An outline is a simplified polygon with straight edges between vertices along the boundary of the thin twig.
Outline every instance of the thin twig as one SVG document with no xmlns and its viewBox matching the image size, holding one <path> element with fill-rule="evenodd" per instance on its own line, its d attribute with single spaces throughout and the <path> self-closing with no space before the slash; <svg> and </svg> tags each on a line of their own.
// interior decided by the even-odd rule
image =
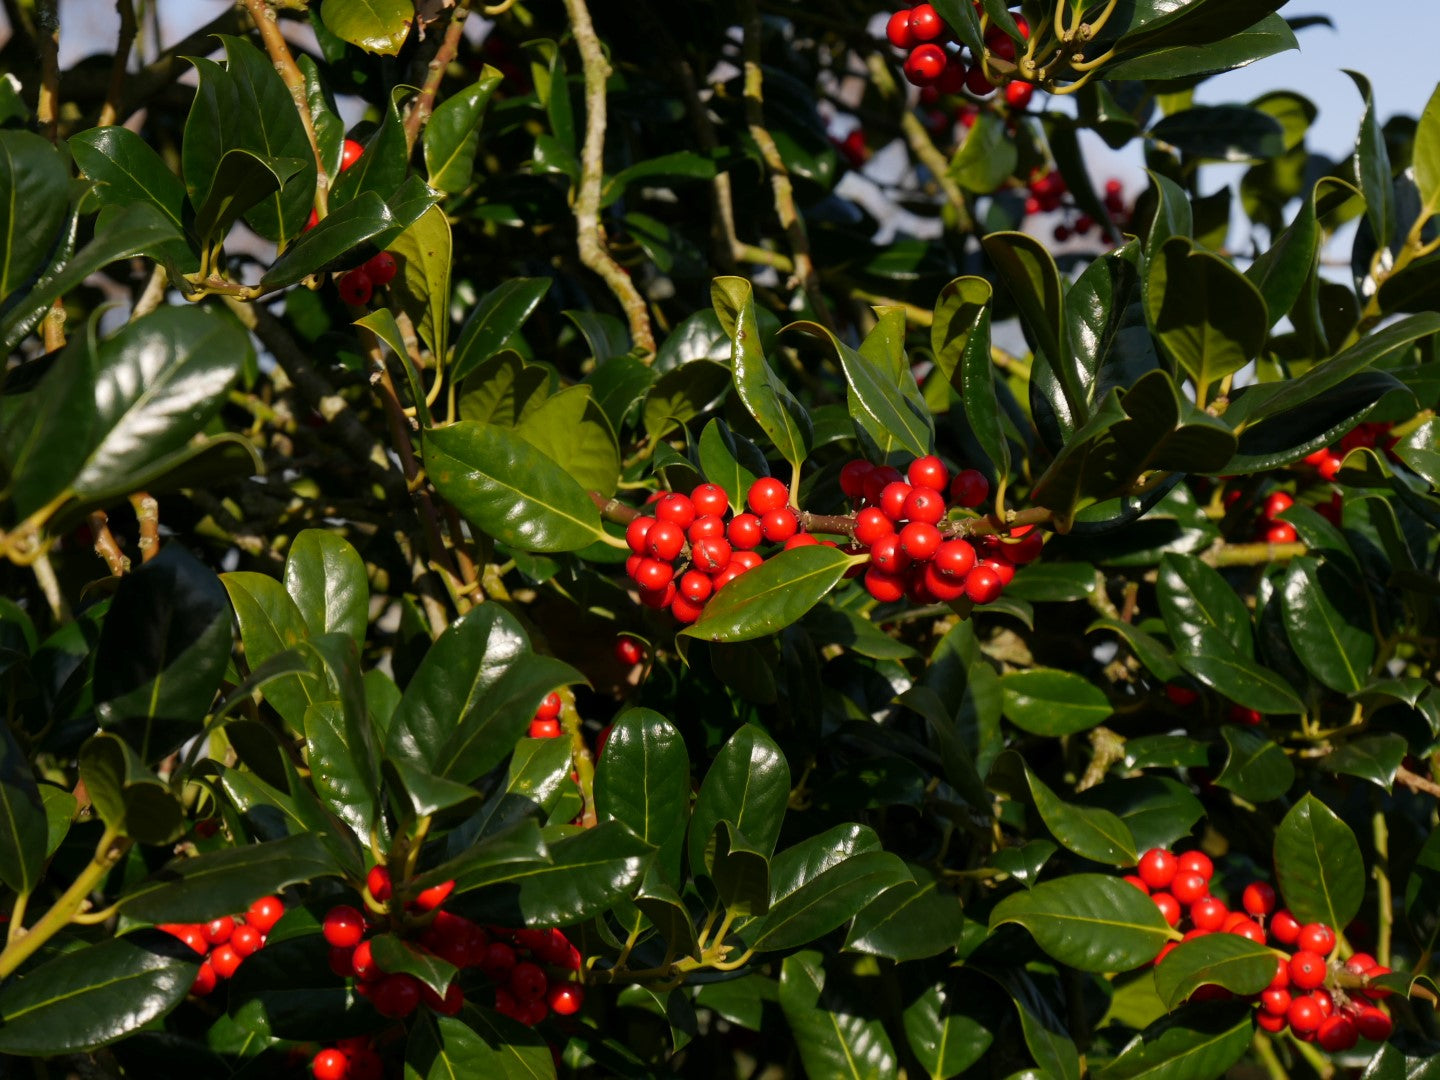
<svg viewBox="0 0 1440 1080">
<path fill-rule="evenodd" d="M 609 253 L 599 212 L 603 181 L 604 143 L 607 121 L 606 86 L 611 70 L 596 33 L 585 0 L 564 0 L 584 70 L 586 108 L 585 138 L 582 149 L 582 174 L 574 212 L 577 225 L 579 254 L 583 264 L 602 278 L 625 311 L 633 343 L 649 361 L 657 350 L 646 303 L 628 274 Z"/>
<path fill-rule="evenodd" d="M 455 58 L 470 8 L 470 0 L 458 0 L 454 8 L 444 37 L 435 55 L 429 63 L 426 80 L 405 119 L 405 129 L 407 148 L 412 150 L 433 109 L 437 94 L 447 68 Z"/>
<path fill-rule="evenodd" d="M 1433 780 L 1415 773 L 1402 765 L 1396 772 L 1394 781 L 1413 791 L 1430 795 L 1440 800 L 1440 784 L 1436 784 Z"/>
<path fill-rule="evenodd" d="M 120 17 L 121 24 L 111 72 L 109 89 L 97 121 L 97 126 L 104 127 L 118 123 L 120 106 L 123 97 L 130 55 L 138 30 L 133 0 L 116 0 L 116 7 Z"/>
<path fill-rule="evenodd" d="M 52 617 L 57 626 L 69 620 L 69 608 L 53 568 L 49 562 L 48 555 L 43 550 L 31 560 L 31 568 L 50 609 Z"/>
<path fill-rule="evenodd" d="M 142 562 L 148 562 L 159 553 L 159 510 L 158 501 L 147 492 L 139 491 L 129 496 L 139 524 L 139 538 L 138 545 L 141 555 Z"/>
<path fill-rule="evenodd" d="M 774 139 L 764 122 L 764 80 L 761 62 L 761 42 L 762 22 L 755 0 L 742 0 L 744 67 L 744 101 L 747 126 L 770 176 L 774 205 L 794 261 L 794 280 L 802 287 L 819 322 L 833 329 L 833 318 L 823 294 L 811 255 L 803 221 L 798 212 L 788 169 Z"/>
<path fill-rule="evenodd" d="M 291 95 L 312 149 L 318 170 L 315 203 L 322 215 L 328 203 L 329 178 L 326 171 L 310 111 L 307 89 L 303 73 L 299 69 L 279 28 L 277 16 L 264 0 L 243 0 L 270 57 Z"/>
<path fill-rule="evenodd" d="M 104 511 L 96 510 L 89 515 L 88 523 L 94 537 L 94 550 L 107 564 L 112 574 L 117 577 L 122 576 L 130 570 L 130 562 L 120 549 L 108 526 L 108 517 Z"/>
</svg>

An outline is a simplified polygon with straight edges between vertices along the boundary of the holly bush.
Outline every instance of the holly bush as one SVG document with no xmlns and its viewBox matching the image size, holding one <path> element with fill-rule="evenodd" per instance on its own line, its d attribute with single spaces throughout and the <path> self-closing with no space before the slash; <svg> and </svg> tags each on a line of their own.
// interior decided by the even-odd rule
<svg viewBox="0 0 1440 1080">
<path fill-rule="evenodd" d="M 1281 0 L 940 0 L 890 13 L 852 2 L 653 3 L 243 0 L 180 42 L 156 37 L 156 5 L 121 0 L 115 49 L 60 71 L 57 2 L 12 3 L 0 95 L 0 576 L 0 911 L 0 1052 L 45 1075 L 257 1077 L 1013 1077 L 1430 1076 L 1440 1036 L 1430 964 L 1440 924 L 1438 807 L 1440 100 L 1382 123 L 1367 81 L 1354 153 L 1332 162 L 1306 146 L 1314 105 L 1290 90 L 1226 106 L 1195 102 L 1204 81 L 1297 45 L 1316 17 L 1285 17 Z M 1108 172 L 1106 147 L 1144 157 L 1144 189 Z"/>
</svg>

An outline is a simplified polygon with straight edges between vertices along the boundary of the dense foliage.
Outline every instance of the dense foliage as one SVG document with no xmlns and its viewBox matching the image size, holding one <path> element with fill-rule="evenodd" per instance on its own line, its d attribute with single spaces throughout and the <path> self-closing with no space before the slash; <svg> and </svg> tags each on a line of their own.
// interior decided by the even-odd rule
<svg viewBox="0 0 1440 1080">
<path fill-rule="evenodd" d="M 1381 121 L 1369 88 L 1353 155 L 1331 162 L 1306 149 L 1314 105 L 1292 91 L 1219 107 L 1194 102 L 1200 82 L 1289 48 L 1312 22 L 1261 0 L 941 0 L 898 11 L 775 0 L 690 4 L 435 0 L 243 0 L 186 40 L 131 56 L 157 6 L 124 0 L 113 53 L 59 71 L 57 0 L 6 1 L 14 34 L 0 55 L 0 398 L 0 1054 L 87 1076 L 394 1077 L 695 1076 L 1148 1078 L 1430 1076 L 1440 1036 L 1430 964 L 1439 926 L 1440 424 L 1440 92 L 1417 117 Z M 1143 150 L 1149 186 L 1134 191 L 1081 153 L 1094 142 Z M 1206 194 L 1215 162 L 1245 165 L 1239 184 Z"/>
</svg>

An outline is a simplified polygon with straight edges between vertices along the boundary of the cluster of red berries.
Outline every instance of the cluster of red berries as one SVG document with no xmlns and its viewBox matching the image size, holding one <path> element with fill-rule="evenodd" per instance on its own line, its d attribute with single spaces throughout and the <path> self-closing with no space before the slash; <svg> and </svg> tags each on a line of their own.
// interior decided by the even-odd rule
<svg viewBox="0 0 1440 1080">
<path fill-rule="evenodd" d="M 554 738 L 563 734 L 559 719 L 562 706 L 561 698 L 558 693 L 552 691 L 545 697 L 537 708 L 529 727 L 528 734 L 530 738 Z"/>
<path fill-rule="evenodd" d="M 380 252 L 355 269 L 339 275 L 337 282 L 337 289 L 342 299 L 350 306 L 362 306 L 370 301 L 375 288 L 388 284 L 396 276 L 398 265 L 394 256 L 387 252 Z M 340 171 L 345 171 L 357 163 L 363 154 L 363 146 L 354 140 L 347 139 L 343 142 Z M 313 209 L 305 226 L 306 231 L 316 226 L 319 221 L 318 212 Z"/>
<path fill-rule="evenodd" d="M 1294 498 L 1286 492 L 1276 491 L 1265 497 L 1260 508 L 1260 520 L 1257 524 L 1256 538 L 1269 543 L 1294 543 L 1297 538 L 1297 532 L 1292 524 L 1279 520 L 1279 516 L 1294 505 Z"/>
<path fill-rule="evenodd" d="M 902 66 L 907 80 L 921 88 L 932 88 L 940 94 L 958 94 L 963 88 L 979 98 L 988 95 L 996 88 L 981 58 L 977 57 L 968 65 L 953 31 L 931 3 L 923 2 L 909 8 L 900 10 L 891 15 L 886 25 L 886 35 L 891 45 L 907 54 Z M 1016 58 L 1015 44 L 1007 34 L 992 27 L 984 37 L 984 50 L 988 56 L 1011 62 Z M 1034 91 L 1033 83 L 1013 79 L 1006 84 L 1006 100 L 1012 107 L 1022 109 L 1028 106 Z M 1017 13 L 1014 18 L 1023 38 L 1029 38 L 1028 22 Z"/>
<path fill-rule="evenodd" d="M 203 998 L 213 992 L 220 980 L 231 978 L 245 958 L 262 948 L 269 932 L 284 913 L 284 903 L 276 896 L 265 896 L 252 903 L 243 915 L 224 916 L 199 924 L 159 924 L 157 928 L 177 937 L 203 958 L 191 988 L 192 994 Z"/>
<path fill-rule="evenodd" d="M 1024 206 L 1025 217 L 1064 209 L 1066 219 L 1055 226 L 1053 234 L 1055 240 L 1062 243 L 1076 237 L 1085 237 L 1097 228 L 1097 222 L 1090 214 L 1078 211 L 1072 201 L 1067 200 L 1068 187 L 1062 175 L 1056 169 L 1034 175 L 1026 187 L 1028 192 Z M 1119 179 L 1111 178 L 1106 183 L 1102 199 L 1104 207 L 1112 222 L 1123 231 L 1129 227 L 1133 209 L 1125 201 L 1123 185 Z"/>
<path fill-rule="evenodd" d="M 1360 448 L 1375 448 L 1394 458 L 1393 449 L 1399 441 L 1398 437 L 1391 435 L 1391 422 L 1366 422 L 1358 425 L 1344 436 L 1336 446 L 1324 448 L 1303 458 L 1305 464 L 1314 468 L 1322 480 L 1333 481 L 1338 474 L 1343 460 L 1352 450 Z"/>
<path fill-rule="evenodd" d="M 789 505 L 790 489 L 779 480 L 765 476 L 752 483 L 746 498 L 747 511 L 726 519 L 731 507 L 725 491 L 713 483 L 701 483 L 688 495 L 672 491 L 652 497 L 649 513 L 635 517 L 626 528 L 626 541 L 633 553 L 626 561 L 626 572 L 638 587 L 642 603 L 657 610 L 668 608 L 678 621 L 689 624 L 699 618 L 708 599 L 734 579 L 762 564 L 764 558 L 757 549 L 765 542 L 783 545 L 784 550 L 824 542 L 803 530 L 800 515 Z"/>
<path fill-rule="evenodd" d="M 858 509 L 854 524 L 855 552 L 868 551 L 871 560 L 862 580 L 867 591 L 879 601 L 897 601 L 907 596 L 916 604 L 947 602 L 966 597 L 977 604 L 993 603 L 1013 578 L 1017 566 L 1031 562 L 1041 554 L 1044 538 L 1027 525 L 1013 529 L 1009 541 L 991 535 L 975 537 L 974 543 L 959 536 L 948 536 L 940 527 L 949 510 L 946 494 L 955 506 L 974 509 L 989 498 L 989 484 L 983 474 L 973 469 L 960 470 L 953 478 L 940 458 L 929 455 L 913 460 L 904 475 L 892 466 L 876 465 L 860 459 L 849 461 L 840 472 L 840 487 Z"/>
<path fill-rule="evenodd" d="M 1191 851 L 1178 856 L 1160 847 L 1143 853 L 1135 874 L 1123 879 L 1151 897 L 1168 924 L 1177 928 L 1189 917 L 1183 941 L 1213 933 L 1232 933 L 1262 945 L 1278 945 L 1276 973 L 1270 984 L 1255 997 L 1257 1025 L 1269 1033 L 1279 1033 L 1288 1027 L 1297 1038 L 1318 1043 L 1326 1052 L 1342 1052 L 1354 1046 L 1360 1038 L 1381 1042 L 1393 1032 L 1392 1018 L 1376 1002 L 1391 992 L 1370 982 L 1391 971 L 1366 954 L 1356 953 L 1343 963 L 1328 959 L 1338 946 L 1335 930 L 1322 922 L 1302 924 L 1286 909 L 1277 909 L 1277 893 L 1268 883 L 1256 881 L 1244 887 L 1239 910 L 1231 911 L 1225 902 L 1209 893 L 1214 864 L 1203 852 Z M 1190 1000 L 1218 999 L 1233 996 L 1225 988 L 1208 984 L 1195 992 Z M 1177 943 L 1167 943 L 1154 962 L 1160 964 Z"/>
</svg>

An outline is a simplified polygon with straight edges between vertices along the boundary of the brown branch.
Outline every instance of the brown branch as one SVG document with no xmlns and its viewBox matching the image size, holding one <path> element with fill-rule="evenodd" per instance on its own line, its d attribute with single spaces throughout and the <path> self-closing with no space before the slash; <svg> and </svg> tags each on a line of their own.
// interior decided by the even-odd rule
<svg viewBox="0 0 1440 1080">
<path fill-rule="evenodd" d="M 833 328 L 833 318 L 824 297 L 811 255 L 803 221 L 798 212 L 788 169 L 771 134 L 765 124 L 761 51 L 762 22 L 755 0 L 743 0 L 744 100 L 748 130 L 770 175 L 774 203 L 779 221 L 786 235 L 794 262 L 794 281 L 802 287 L 817 318 L 824 325 Z"/>
<path fill-rule="evenodd" d="M 121 22 L 117 45 L 111 72 L 109 88 L 97 121 L 97 126 L 104 127 L 118 123 L 120 104 L 123 98 L 129 59 L 138 29 L 133 0 L 116 0 L 116 6 Z"/>
<path fill-rule="evenodd" d="M 1396 770 L 1395 781 L 1405 787 L 1418 793 L 1428 794 L 1440 800 L 1440 784 L 1436 784 L 1433 780 L 1415 773 L 1402 765 Z"/>
<path fill-rule="evenodd" d="M 447 68 L 455 58 L 463 32 L 464 25 L 470 9 L 470 0 L 458 0 L 454 9 L 444 37 L 435 55 L 429 63 L 426 80 L 405 119 L 406 148 L 412 151 L 421 132 L 432 112 L 437 94 Z"/>
<path fill-rule="evenodd" d="M 108 517 L 104 511 L 96 510 L 89 515 L 88 523 L 94 538 L 94 550 L 107 564 L 113 576 L 119 577 L 130 571 L 130 562 L 120 549 L 108 526 Z"/>
<path fill-rule="evenodd" d="M 277 15 L 264 0 L 243 0 L 270 57 L 291 95 L 315 157 L 317 171 L 316 206 L 323 214 L 328 202 L 329 179 L 318 142 L 310 110 L 305 80 L 292 55 L 287 42 L 279 28 Z"/>
<path fill-rule="evenodd" d="M 657 350 L 646 303 L 628 274 L 610 255 L 599 213 L 602 190 L 604 141 L 607 121 L 606 86 L 611 70 L 596 33 L 585 0 L 564 0 L 574 36 L 581 55 L 585 81 L 586 121 L 581 180 L 574 211 L 577 226 L 579 255 L 583 264 L 602 278 L 625 311 L 633 343 L 644 355 L 645 362 L 650 362 Z"/>
<path fill-rule="evenodd" d="M 148 562 L 159 553 L 159 512 L 158 501 L 146 491 L 132 493 L 129 498 L 137 518 L 140 534 L 138 544 L 141 555 L 142 562 Z"/>
</svg>

